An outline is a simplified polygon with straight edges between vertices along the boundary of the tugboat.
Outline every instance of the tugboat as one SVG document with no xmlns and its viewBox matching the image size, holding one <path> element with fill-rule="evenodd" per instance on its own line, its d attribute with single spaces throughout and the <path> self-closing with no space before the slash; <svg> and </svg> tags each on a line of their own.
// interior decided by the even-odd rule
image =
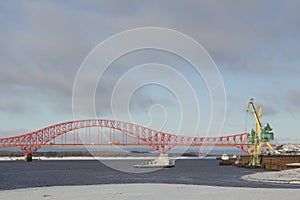
<svg viewBox="0 0 300 200">
<path fill-rule="evenodd" d="M 219 165 L 233 165 L 237 159 L 237 156 L 235 155 L 230 158 L 225 152 L 221 157 L 220 160 Z"/>
<path fill-rule="evenodd" d="M 154 160 L 150 160 L 146 161 L 143 163 L 134 165 L 135 168 L 168 168 L 175 167 L 175 161 L 169 159 L 168 154 L 160 154 L 160 156 Z"/>
</svg>

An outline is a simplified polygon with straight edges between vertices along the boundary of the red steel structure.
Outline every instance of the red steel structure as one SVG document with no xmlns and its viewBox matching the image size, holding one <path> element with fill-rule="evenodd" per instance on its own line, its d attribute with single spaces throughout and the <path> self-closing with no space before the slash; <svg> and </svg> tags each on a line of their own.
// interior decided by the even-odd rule
<svg viewBox="0 0 300 200">
<path fill-rule="evenodd" d="M 40 147 L 47 146 L 57 146 L 59 145 L 52 142 L 57 138 L 65 136 L 68 132 L 73 133 L 73 143 L 66 143 L 67 139 L 63 142 L 59 146 L 66 146 L 107 145 L 121 145 L 128 146 L 132 145 L 139 146 L 151 146 L 156 151 L 163 153 L 167 152 L 171 148 L 175 146 L 234 146 L 240 148 L 245 154 L 249 154 L 247 150 L 250 144 L 248 142 L 249 133 L 244 133 L 227 136 L 211 137 L 199 137 L 183 136 L 157 131 L 146 127 L 131 123 L 114 120 L 100 119 L 89 119 L 85 120 L 78 120 L 61 123 L 46 127 L 42 129 L 17 136 L 9 137 L 0 139 L 0 146 L 5 147 L 17 147 L 27 155 L 31 154 L 38 150 Z M 90 143 L 90 128 L 97 128 L 99 134 L 97 143 Z M 85 143 L 78 143 L 78 131 L 77 134 L 74 130 L 83 129 L 86 128 L 86 139 Z M 109 143 L 101 143 L 102 128 L 107 128 L 110 130 Z M 122 142 L 114 142 L 114 136 L 116 130 L 122 133 Z M 127 136 L 135 137 L 137 142 L 133 143 L 128 142 Z"/>
</svg>

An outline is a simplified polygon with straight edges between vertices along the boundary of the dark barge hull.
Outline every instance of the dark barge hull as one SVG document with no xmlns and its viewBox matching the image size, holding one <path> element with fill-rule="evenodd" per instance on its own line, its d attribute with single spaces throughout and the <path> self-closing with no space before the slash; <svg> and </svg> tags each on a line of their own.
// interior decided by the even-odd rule
<svg viewBox="0 0 300 200">
<path fill-rule="evenodd" d="M 261 167 L 268 170 L 274 170 L 278 171 L 281 170 L 286 170 L 290 169 L 299 168 L 299 165 L 291 165 L 291 163 L 300 163 L 300 155 L 276 155 L 266 156 L 262 155 L 264 156 L 260 156 L 261 162 Z M 250 156 L 248 155 L 244 156 L 241 156 L 236 164 L 237 166 L 242 167 L 248 167 L 249 165 Z"/>
</svg>

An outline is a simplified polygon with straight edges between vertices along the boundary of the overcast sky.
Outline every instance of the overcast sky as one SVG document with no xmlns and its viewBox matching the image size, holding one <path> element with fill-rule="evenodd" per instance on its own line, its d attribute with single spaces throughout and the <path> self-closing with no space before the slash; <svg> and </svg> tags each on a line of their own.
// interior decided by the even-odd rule
<svg viewBox="0 0 300 200">
<path fill-rule="evenodd" d="M 13 135 L 39 129 L 52 124 L 73 119 L 72 104 L 72 93 L 76 75 L 84 60 L 91 50 L 110 36 L 129 29 L 145 27 L 161 27 L 175 30 L 187 35 L 203 46 L 214 61 L 221 75 L 224 85 L 226 97 L 226 116 L 222 135 L 228 135 L 245 131 L 246 126 L 248 131 L 255 126 L 252 115 L 248 115 L 248 121 L 246 125 L 246 110 L 249 99 L 253 97 L 256 104 L 263 103 L 263 123 L 269 122 L 274 129 L 276 138 L 291 138 L 300 139 L 300 134 L 297 127 L 300 120 L 300 108 L 299 104 L 300 94 L 300 22 L 299 1 L 262 1 L 173 1 L 82 1 L 12 1 L 0 1 L 0 136 Z M 95 93 L 97 116 L 111 118 L 109 109 L 113 87 L 123 74 L 136 66 L 153 62 L 167 64 L 181 73 L 190 83 L 200 101 L 200 131 L 206 132 L 210 116 L 209 93 L 201 76 L 195 75 L 190 66 L 181 59 L 169 53 L 156 50 L 146 50 L 125 55 L 113 64 Z M 129 104 L 132 120 L 143 125 L 149 125 L 149 108 L 154 121 L 166 121 L 163 131 L 173 131 L 180 120 L 180 100 L 169 90 L 158 85 L 149 85 L 139 89 L 132 94 Z M 133 83 L 152 78 L 151 73 L 144 72 L 130 78 Z M 114 104 L 121 106 L 117 112 L 126 112 L 121 99 Z M 183 126 L 192 126 L 193 121 L 185 117 Z M 176 88 L 184 90 L 182 84 L 169 82 Z M 158 77 L 169 77 L 162 73 L 156 72 Z M 157 128 L 154 123 L 152 128 Z"/>
</svg>

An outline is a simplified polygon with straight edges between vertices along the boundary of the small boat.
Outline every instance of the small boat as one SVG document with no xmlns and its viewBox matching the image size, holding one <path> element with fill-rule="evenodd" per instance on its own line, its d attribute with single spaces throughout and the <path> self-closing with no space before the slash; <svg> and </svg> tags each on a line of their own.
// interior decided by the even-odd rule
<svg viewBox="0 0 300 200">
<path fill-rule="evenodd" d="M 231 158 L 225 153 L 221 156 L 220 160 L 219 165 L 232 165 L 234 164 L 237 157 L 235 155 Z"/>
<path fill-rule="evenodd" d="M 228 160 L 229 160 L 229 156 L 225 153 L 221 156 L 221 160 L 225 161 Z"/>
<path fill-rule="evenodd" d="M 167 154 L 161 154 L 159 157 L 153 160 L 149 160 L 144 162 L 144 163 L 134 165 L 135 168 L 168 168 L 175 167 L 175 162 L 174 160 L 170 160 Z"/>
</svg>

